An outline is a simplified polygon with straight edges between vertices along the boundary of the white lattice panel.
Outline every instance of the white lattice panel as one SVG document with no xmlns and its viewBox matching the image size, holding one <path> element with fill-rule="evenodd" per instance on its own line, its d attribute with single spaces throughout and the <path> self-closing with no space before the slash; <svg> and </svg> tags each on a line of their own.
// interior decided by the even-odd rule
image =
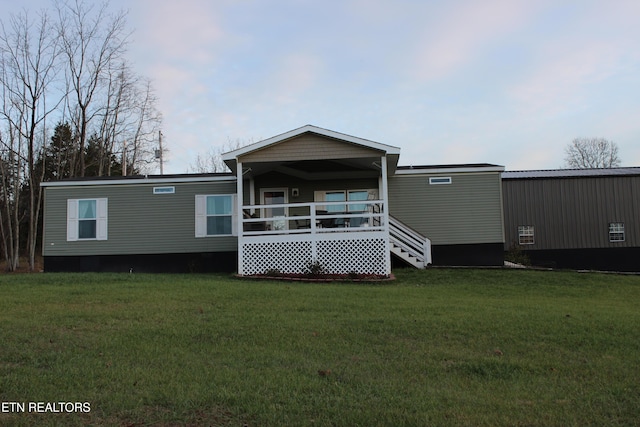
<svg viewBox="0 0 640 427">
<path fill-rule="evenodd" d="M 277 270 L 283 273 L 304 273 L 309 265 L 314 261 L 318 261 L 326 272 L 332 274 L 347 274 L 353 272 L 364 274 L 374 274 L 385 275 L 390 273 L 388 241 L 383 232 L 373 233 L 348 233 L 319 235 L 320 239 L 314 239 L 310 236 L 290 236 L 286 239 L 258 237 L 254 238 L 246 238 L 242 246 L 242 270 L 240 274 L 246 275 L 263 274 L 270 270 Z"/>
<path fill-rule="evenodd" d="M 263 274 L 270 270 L 277 270 L 283 273 L 303 273 L 308 264 L 312 259 L 312 245 L 311 241 L 289 241 L 285 242 L 265 242 L 245 243 L 243 246 L 243 271 L 241 274 L 248 275 Z"/>
<path fill-rule="evenodd" d="M 380 238 L 371 238 L 369 239 L 347 240 L 319 241 L 317 245 L 317 259 L 324 268 L 329 271 L 336 274 L 347 274 L 351 272 L 356 272 L 362 274 L 377 274 L 381 275 L 388 274 L 386 260 L 387 256 L 385 252 L 387 247 L 385 240 Z"/>
</svg>

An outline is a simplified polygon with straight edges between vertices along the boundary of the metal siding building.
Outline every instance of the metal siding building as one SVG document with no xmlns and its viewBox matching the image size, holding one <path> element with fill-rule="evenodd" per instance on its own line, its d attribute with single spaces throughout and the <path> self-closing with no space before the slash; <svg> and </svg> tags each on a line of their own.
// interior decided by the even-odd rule
<svg viewBox="0 0 640 427">
<path fill-rule="evenodd" d="M 517 245 L 529 255 L 534 263 L 542 265 L 572 268 L 617 269 L 639 271 L 640 265 L 638 259 L 640 243 L 639 215 L 640 211 L 640 168 L 617 168 L 613 169 L 535 171 L 503 172 L 505 250 Z M 613 241 L 610 231 L 610 224 L 623 224 L 624 241 Z M 523 245 L 519 236 L 519 227 L 532 227 L 533 241 L 527 240 Z"/>
</svg>

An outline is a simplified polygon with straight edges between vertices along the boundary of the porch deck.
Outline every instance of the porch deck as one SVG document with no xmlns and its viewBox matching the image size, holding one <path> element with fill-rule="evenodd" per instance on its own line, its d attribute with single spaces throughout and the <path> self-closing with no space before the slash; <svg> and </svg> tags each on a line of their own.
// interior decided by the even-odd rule
<svg viewBox="0 0 640 427">
<path fill-rule="evenodd" d="M 390 258 L 388 218 L 383 200 L 295 203 L 264 205 L 243 205 L 238 235 L 239 241 L 239 273 L 243 275 L 263 274 L 269 271 L 298 274 L 304 273 L 312 263 L 318 263 L 327 273 L 338 274 L 358 273 L 382 275 L 390 275 Z"/>
</svg>

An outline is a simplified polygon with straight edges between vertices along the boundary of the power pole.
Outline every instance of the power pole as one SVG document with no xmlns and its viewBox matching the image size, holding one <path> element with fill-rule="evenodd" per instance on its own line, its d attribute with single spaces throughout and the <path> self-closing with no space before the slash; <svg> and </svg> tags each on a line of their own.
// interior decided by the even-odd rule
<svg viewBox="0 0 640 427">
<path fill-rule="evenodd" d="M 163 175 L 163 158 L 162 137 L 162 132 L 158 130 L 159 136 L 159 148 L 160 149 L 156 150 L 156 156 L 155 154 L 156 159 L 159 159 L 160 165 L 160 175 Z"/>
<path fill-rule="evenodd" d="M 122 176 L 127 176 L 126 167 L 127 169 L 127 162 L 126 153 L 127 145 L 126 138 L 123 142 L 123 146 L 122 163 Z"/>
</svg>

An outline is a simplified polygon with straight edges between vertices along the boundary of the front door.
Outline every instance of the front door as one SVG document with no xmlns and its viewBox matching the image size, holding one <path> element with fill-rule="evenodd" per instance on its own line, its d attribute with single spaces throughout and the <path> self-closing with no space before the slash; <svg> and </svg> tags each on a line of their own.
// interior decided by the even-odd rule
<svg viewBox="0 0 640 427">
<path fill-rule="evenodd" d="M 262 217 L 266 219 L 267 228 L 271 230 L 283 230 L 287 229 L 287 222 L 284 218 L 288 215 L 288 209 L 285 207 L 271 207 L 262 209 Z M 287 199 L 288 189 L 286 188 L 276 188 L 274 189 L 261 189 L 261 203 L 264 205 L 283 204 L 288 203 Z"/>
</svg>

